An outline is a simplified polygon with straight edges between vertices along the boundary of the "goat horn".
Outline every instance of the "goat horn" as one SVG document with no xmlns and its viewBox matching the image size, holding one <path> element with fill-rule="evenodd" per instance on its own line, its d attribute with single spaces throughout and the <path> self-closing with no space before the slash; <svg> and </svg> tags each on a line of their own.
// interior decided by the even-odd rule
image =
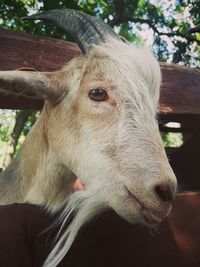
<svg viewBox="0 0 200 267">
<path fill-rule="evenodd" d="M 104 41 L 106 36 L 109 35 L 115 38 L 119 38 L 117 35 L 109 25 L 105 23 L 100 19 L 94 17 L 77 10 L 69 9 L 60 9 L 55 10 L 47 11 L 41 13 L 23 18 L 23 19 L 40 20 L 48 21 L 53 23 L 71 35 L 75 40 L 78 44 L 82 52 L 86 55 L 93 45 L 98 44 Z"/>
</svg>

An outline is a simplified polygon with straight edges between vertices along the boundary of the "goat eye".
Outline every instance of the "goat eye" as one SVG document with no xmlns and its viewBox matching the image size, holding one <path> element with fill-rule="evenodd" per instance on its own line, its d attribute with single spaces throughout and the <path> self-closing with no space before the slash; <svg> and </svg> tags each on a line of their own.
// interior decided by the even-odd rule
<svg viewBox="0 0 200 267">
<path fill-rule="evenodd" d="M 95 88 L 97 89 L 93 89 L 89 91 L 88 95 L 91 100 L 100 101 L 106 101 L 108 99 L 108 95 L 106 91 L 104 89 L 100 88 Z"/>
</svg>

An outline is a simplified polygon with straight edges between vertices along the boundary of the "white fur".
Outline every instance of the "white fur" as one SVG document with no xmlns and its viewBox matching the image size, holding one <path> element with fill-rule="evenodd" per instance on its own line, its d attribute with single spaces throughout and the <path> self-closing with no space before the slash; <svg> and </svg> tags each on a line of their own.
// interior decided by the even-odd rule
<svg viewBox="0 0 200 267">
<path fill-rule="evenodd" d="M 171 203 L 162 201 L 155 192 L 155 185 L 160 184 L 168 184 L 174 197 L 176 189 L 176 179 L 167 159 L 159 132 L 156 116 L 158 105 L 161 78 L 159 64 L 149 51 L 115 39 L 109 38 L 106 42 L 94 47 L 86 56 L 75 59 L 66 66 L 61 71 L 54 74 L 44 73 L 48 81 L 48 88 L 39 87 L 39 96 L 44 91 L 48 99 L 38 121 L 28 136 L 20 156 L 16 163 L 17 173 L 13 172 L 14 168 L 10 168 L 2 177 L 0 196 L 1 204 L 26 201 L 47 206 L 50 211 L 56 211 L 64 207 L 61 218 L 63 230 L 68 223 L 71 213 L 76 213 L 74 218 L 64 233 L 58 237 L 54 248 L 45 262 L 43 267 L 55 267 L 63 258 L 70 248 L 77 233 L 83 224 L 104 210 L 111 208 L 122 217 L 130 222 L 147 224 L 142 215 L 142 209 L 154 213 L 161 218 L 165 217 L 170 211 Z M 98 102 L 91 100 L 88 96 L 89 90 L 99 87 L 105 88 L 109 96 L 108 101 Z M 71 188 L 77 176 L 86 188 L 79 192 L 71 194 Z M 0 83 L 8 77 L 10 83 L 12 75 L 0 72 Z M 50 99 L 57 95 L 64 97 L 55 105 Z M 4 190 L 5 178 L 11 173 L 13 178 Z M 14 191 L 13 180 L 17 182 L 19 188 L 17 196 Z M 16 76 L 21 75 L 15 72 L 13 77 L 14 85 L 18 88 Z M 34 89 L 34 73 L 31 77 L 32 86 Z M 48 96 L 53 87 L 53 93 Z M 25 81 L 28 76 L 24 73 Z M 8 85 L 5 89 L 11 89 Z M 40 80 L 37 84 L 42 84 Z M 10 196 L 13 191 L 13 197 Z"/>
<path fill-rule="evenodd" d="M 62 214 L 63 221 L 62 228 L 67 223 L 69 214 L 72 209 L 77 215 L 57 242 L 54 248 L 45 262 L 44 267 L 55 267 L 63 258 L 70 248 L 77 233 L 83 224 L 104 210 L 110 207 L 114 209 L 120 216 L 133 223 L 141 222 L 140 214 L 138 204 L 133 201 L 127 194 L 125 186 L 147 207 L 151 209 L 156 209 L 163 216 L 169 212 L 169 206 L 159 202 L 153 190 L 149 190 L 156 182 L 165 181 L 169 182 L 175 189 L 176 185 L 175 178 L 171 169 L 168 164 L 159 134 L 157 123 L 155 119 L 159 97 L 160 75 L 159 65 L 148 50 L 140 48 L 136 48 L 131 45 L 123 44 L 115 40 L 109 40 L 109 41 L 93 49 L 93 54 L 102 57 L 104 61 L 102 68 L 108 71 L 108 77 L 121 89 L 117 92 L 121 102 L 117 107 L 120 115 L 116 120 L 102 129 L 98 129 L 102 143 L 91 135 L 94 126 L 82 123 L 81 142 L 77 151 L 78 163 L 74 170 L 77 175 L 86 186 L 83 191 L 73 194 L 70 198 Z M 101 103 L 101 107 L 93 107 L 93 112 L 94 116 L 99 113 L 103 114 L 115 112 L 116 107 L 109 106 L 105 103 Z M 112 146 L 115 141 L 118 147 L 117 153 L 112 158 L 108 158 L 102 151 L 104 145 Z M 130 108 L 127 111 L 124 107 L 124 101 L 129 101 Z M 73 159 L 77 156 L 73 154 Z M 113 69 L 109 70 L 110 65 Z"/>
</svg>

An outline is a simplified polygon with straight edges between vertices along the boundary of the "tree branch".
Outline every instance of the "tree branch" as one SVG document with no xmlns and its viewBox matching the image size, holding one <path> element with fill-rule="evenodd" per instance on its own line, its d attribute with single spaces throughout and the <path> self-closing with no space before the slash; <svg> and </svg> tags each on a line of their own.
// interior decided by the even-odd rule
<svg viewBox="0 0 200 267">
<path fill-rule="evenodd" d="M 185 35 L 177 31 L 175 32 L 166 32 L 164 33 L 159 31 L 155 25 L 151 20 L 147 19 L 135 18 L 128 16 L 124 17 L 120 16 L 116 16 L 110 23 L 110 26 L 116 26 L 122 23 L 133 22 L 135 23 L 148 24 L 150 28 L 152 28 L 154 32 L 160 36 L 164 36 L 164 35 L 169 37 L 178 36 L 186 39 L 190 42 L 197 42 L 200 46 L 200 40 L 198 40 L 194 37 L 190 35 Z"/>
<path fill-rule="evenodd" d="M 12 138 L 11 142 L 13 147 L 13 152 L 12 157 L 15 154 L 17 145 L 18 143 L 19 138 L 21 134 L 25 124 L 28 118 L 31 114 L 34 111 L 30 110 L 22 110 L 18 117 L 16 119 L 12 134 L 11 135 L 11 140 Z"/>
<path fill-rule="evenodd" d="M 191 33 L 189 34 L 194 33 L 200 33 L 200 26 L 198 26 L 193 28 L 192 28 L 188 30 L 188 33 Z"/>
<path fill-rule="evenodd" d="M 111 27 L 112 27 L 118 24 L 119 23 L 117 22 L 121 20 L 123 16 L 124 4 L 124 0 L 117 0 L 115 3 L 116 14 L 113 19 L 113 20 L 108 22 Z"/>
<path fill-rule="evenodd" d="M 195 42 L 200 45 L 200 40 L 198 40 L 195 38 L 189 35 L 185 35 L 179 32 L 173 32 L 165 33 L 159 32 L 159 34 L 158 32 L 159 36 L 161 36 L 165 35 L 169 37 L 178 36 L 186 39 L 190 42 Z"/>
</svg>

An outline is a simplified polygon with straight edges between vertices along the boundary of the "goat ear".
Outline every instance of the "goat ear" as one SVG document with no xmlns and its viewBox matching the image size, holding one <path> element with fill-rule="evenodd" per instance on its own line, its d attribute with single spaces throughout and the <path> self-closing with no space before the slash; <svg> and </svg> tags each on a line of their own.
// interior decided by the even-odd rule
<svg viewBox="0 0 200 267">
<path fill-rule="evenodd" d="M 0 71 L 0 92 L 7 94 L 21 95 L 26 97 L 33 98 L 45 99 L 50 102 L 55 103 L 60 99 L 61 99 L 62 95 L 66 93 L 66 90 L 63 90 L 63 88 L 60 88 L 60 81 L 63 76 L 63 71 L 53 72 L 38 72 L 33 69 L 29 68 L 22 68 L 14 71 Z"/>
</svg>

